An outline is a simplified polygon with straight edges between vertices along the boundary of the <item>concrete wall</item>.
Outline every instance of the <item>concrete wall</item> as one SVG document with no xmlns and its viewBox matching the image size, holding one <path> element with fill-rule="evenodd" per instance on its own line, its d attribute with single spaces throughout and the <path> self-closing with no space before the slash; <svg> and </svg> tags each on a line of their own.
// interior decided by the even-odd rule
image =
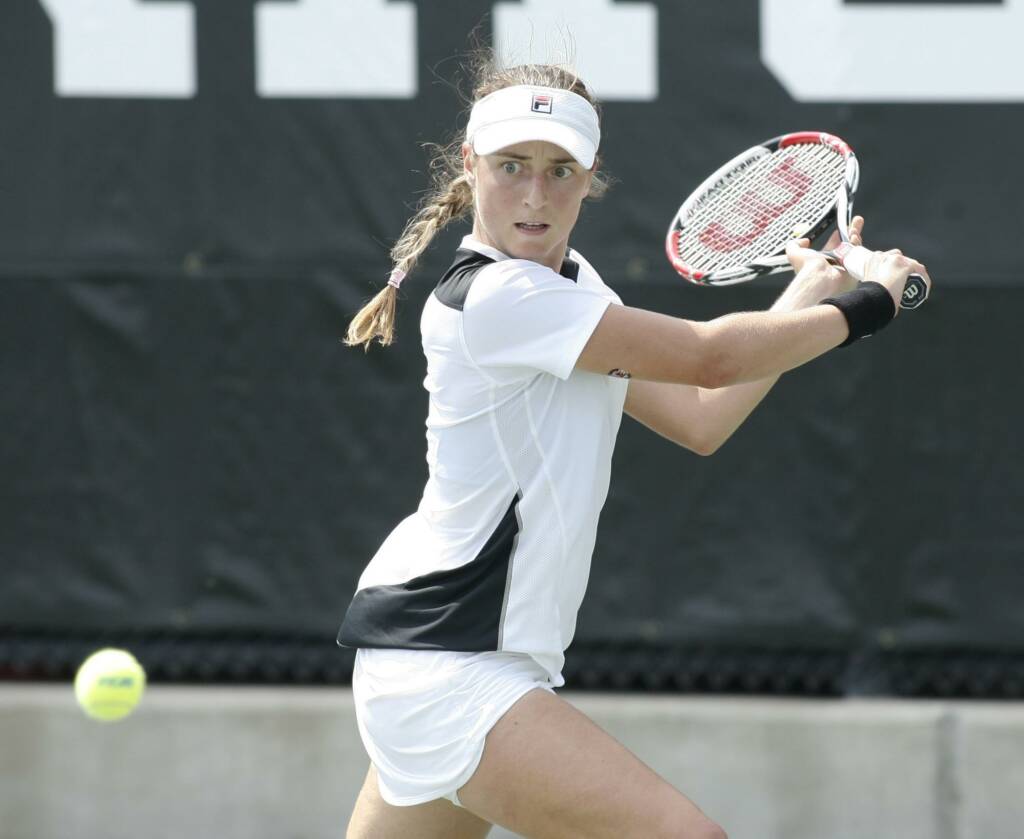
<svg viewBox="0 0 1024 839">
<path fill-rule="evenodd" d="M 69 685 L 0 685 L 0 836 L 4 839 L 181 839 L 338 839 L 343 830 L 367 765 L 346 688 L 299 689 L 151 687 L 136 714 L 116 724 L 96 724 L 79 713 Z M 562 694 L 698 803 L 736 839 L 975 839 L 1021 839 L 1024 822 L 1024 706 L 1016 704 L 842 700 L 823 701 L 582 694 Z M 492 839 L 508 839 L 514 834 L 495 828 Z"/>
</svg>

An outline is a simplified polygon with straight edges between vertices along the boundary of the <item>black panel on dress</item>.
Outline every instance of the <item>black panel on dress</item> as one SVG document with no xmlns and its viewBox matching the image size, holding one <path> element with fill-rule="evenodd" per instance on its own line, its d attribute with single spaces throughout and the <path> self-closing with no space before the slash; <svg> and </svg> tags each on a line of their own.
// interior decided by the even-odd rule
<svg viewBox="0 0 1024 839">
<path fill-rule="evenodd" d="M 495 261 L 491 258 L 470 249 L 459 248 L 456 252 L 456 259 L 442 277 L 435 289 L 434 294 L 441 303 L 462 312 L 465 301 L 474 279 L 479 270 Z"/>
<path fill-rule="evenodd" d="M 460 247 L 456 252 L 456 259 L 442 277 L 435 289 L 434 293 L 440 303 L 459 311 L 463 310 L 465 301 L 475 277 L 481 269 L 495 260 L 470 249 Z M 577 282 L 580 265 L 571 259 L 567 248 L 565 260 L 564 258 L 559 273 L 568 279 Z"/>
<path fill-rule="evenodd" d="M 348 647 L 424 649 L 466 651 L 491 651 L 499 649 L 499 632 L 510 568 L 519 530 L 516 507 L 522 496 L 518 492 L 492 534 L 475 559 L 458 568 L 433 572 L 400 584 L 373 586 L 357 591 L 349 607 L 337 636 L 337 644 Z"/>
<path fill-rule="evenodd" d="M 580 269 L 580 265 L 576 262 L 569 258 L 567 250 L 567 254 L 561 265 L 559 273 L 563 276 L 577 283 Z"/>
</svg>

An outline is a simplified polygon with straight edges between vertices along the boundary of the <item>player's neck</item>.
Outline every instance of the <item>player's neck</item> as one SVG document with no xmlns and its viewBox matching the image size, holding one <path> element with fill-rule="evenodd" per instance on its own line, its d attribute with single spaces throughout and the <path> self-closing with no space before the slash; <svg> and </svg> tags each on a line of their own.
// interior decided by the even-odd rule
<svg viewBox="0 0 1024 839">
<path fill-rule="evenodd" d="M 529 251 L 515 247 L 514 243 L 498 241 L 498 237 L 492 237 L 478 220 L 474 220 L 471 236 L 477 241 L 499 251 L 509 257 L 515 259 L 527 259 L 549 268 L 557 273 L 560 271 L 567 249 L 567 238 L 551 248 L 537 248 Z"/>
</svg>

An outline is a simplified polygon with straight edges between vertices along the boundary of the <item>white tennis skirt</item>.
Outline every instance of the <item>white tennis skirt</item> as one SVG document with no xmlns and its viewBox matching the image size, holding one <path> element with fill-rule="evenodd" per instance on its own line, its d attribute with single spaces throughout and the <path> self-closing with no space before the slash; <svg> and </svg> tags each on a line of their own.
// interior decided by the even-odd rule
<svg viewBox="0 0 1024 839">
<path fill-rule="evenodd" d="M 356 655 L 352 683 L 359 734 L 376 769 L 381 797 L 390 805 L 409 806 L 444 797 L 459 805 L 457 790 L 469 780 L 482 758 L 486 735 L 506 711 L 526 692 L 538 687 L 553 692 L 550 675 L 527 654 L 498 652 L 477 653 L 398 649 L 359 649 Z"/>
</svg>

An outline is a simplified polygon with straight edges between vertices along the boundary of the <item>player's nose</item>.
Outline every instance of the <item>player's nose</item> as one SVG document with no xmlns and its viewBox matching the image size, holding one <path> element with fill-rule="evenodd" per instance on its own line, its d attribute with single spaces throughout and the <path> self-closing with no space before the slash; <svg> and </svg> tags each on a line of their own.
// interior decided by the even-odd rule
<svg viewBox="0 0 1024 839">
<path fill-rule="evenodd" d="M 524 204 L 532 208 L 537 208 L 543 206 L 547 200 L 547 189 L 545 179 L 543 174 L 537 174 L 529 177 L 524 195 Z"/>
</svg>

